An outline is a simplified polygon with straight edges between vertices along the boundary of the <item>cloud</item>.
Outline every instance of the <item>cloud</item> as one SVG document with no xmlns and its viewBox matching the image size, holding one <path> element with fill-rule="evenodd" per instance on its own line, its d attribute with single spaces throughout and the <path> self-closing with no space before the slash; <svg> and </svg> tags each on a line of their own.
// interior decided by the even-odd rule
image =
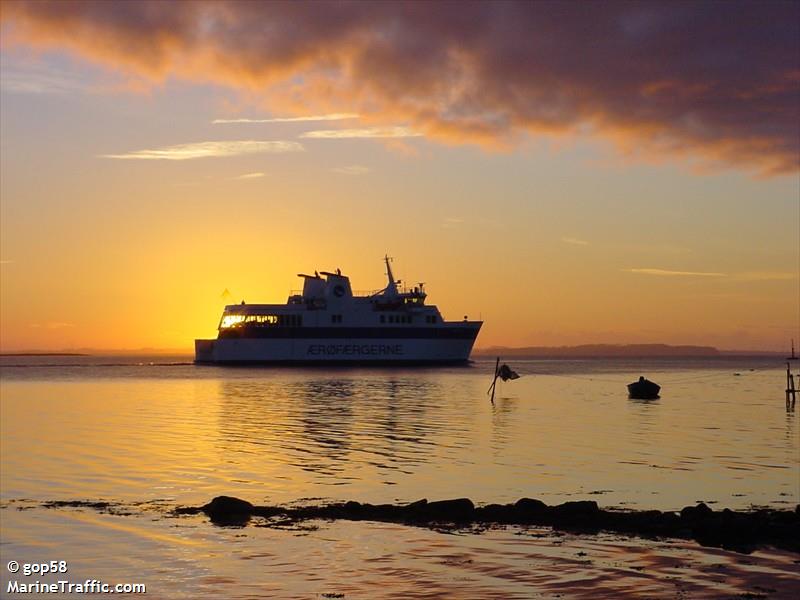
<svg viewBox="0 0 800 600">
<path fill-rule="evenodd" d="M 0 260 L 0 265 L 11 264 L 15 262 L 14 260 Z"/>
<path fill-rule="evenodd" d="M 353 165 L 349 166 L 331 168 L 332 172 L 345 175 L 352 175 L 350 176 L 362 175 L 370 172 L 370 168 L 360 165 Z"/>
<path fill-rule="evenodd" d="M 702 277 L 727 277 L 726 273 L 710 272 L 675 271 L 651 268 L 631 268 L 629 269 L 623 269 L 623 271 L 632 273 L 649 275 L 674 277 L 677 276 Z"/>
<path fill-rule="evenodd" d="M 689 0 L 682 2 L 491 2 L 453 3 L 269 2 L 4 2 L 2 12 L 4 44 L 51 50 L 66 50 L 130 76 L 147 78 L 156 85 L 170 78 L 226 85 L 242 91 L 245 98 L 258 98 L 262 109 L 288 114 L 356 112 L 374 125 L 401 122 L 429 138 L 449 143 L 477 143 L 489 147 L 509 147 L 531 135 L 597 137 L 611 141 L 623 157 L 689 160 L 691 164 L 732 166 L 766 176 L 798 172 L 800 165 L 800 66 L 799 4 L 795 2 L 733 0 L 724 4 Z"/>
<path fill-rule="evenodd" d="M 157 149 L 149 149 L 133 151 L 122 154 L 112 154 L 102 155 L 103 158 L 122 159 L 157 160 L 184 160 L 211 157 L 226 157 L 246 154 L 267 153 L 283 153 L 303 151 L 303 146 L 297 142 L 289 141 L 262 141 L 244 140 L 242 141 L 208 141 L 170 146 Z"/>
<path fill-rule="evenodd" d="M 77 326 L 73 323 L 65 322 L 48 322 L 44 323 L 33 323 L 29 326 L 33 328 L 54 329 L 73 328 Z"/>
<path fill-rule="evenodd" d="M 798 274 L 790 272 L 768 271 L 754 271 L 752 272 L 744 272 L 736 275 L 735 278 L 742 281 L 786 281 L 793 280 L 798 278 Z"/>
<path fill-rule="evenodd" d="M 262 172 L 255 172 L 251 173 L 241 174 L 233 179 L 242 180 L 261 178 L 265 176 L 266 174 Z"/>
<path fill-rule="evenodd" d="M 299 136 L 302 138 L 333 139 L 381 138 L 397 138 L 418 137 L 423 135 L 404 127 L 374 127 L 376 128 L 356 129 L 324 130 L 307 131 Z"/>
<path fill-rule="evenodd" d="M 704 272 L 678 271 L 649 268 L 632 268 L 621 270 L 632 273 L 659 276 L 718 277 L 724 277 L 733 282 L 777 281 L 790 281 L 798 278 L 798 274 L 790 272 L 770 271 L 753 271 L 729 274 L 714 272 Z"/>
<path fill-rule="evenodd" d="M 589 242 L 587 241 L 571 237 L 562 237 L 561 241 L 568 244 L 584 246 L 589 245 Z"/>
<path fill-rule="evenodd" d="M 29 66 L 23 69 L 4 65 L 0 71 L 0 88 L 8 92 L 20 94 L 72 94 L 77 92 L 84 93 L 89 92 L 90 88 L 85 84 L 75 79 L 71 79 L 57 72 L 51 71 L 39 65 L 35 66 Z"/>
<path fill-rule="evenodd" d="M 285 117 L 265 119 L 252 119 L 248 118 L 230 119 L 216 119 L 211 123 L 215 124 L 272 123 L 306 122 L 315 121 L 329 121 L 355 119 L 360 115 L 353 113 L 332 113 L 334 114 L 291 117 Z"/>
</svg>

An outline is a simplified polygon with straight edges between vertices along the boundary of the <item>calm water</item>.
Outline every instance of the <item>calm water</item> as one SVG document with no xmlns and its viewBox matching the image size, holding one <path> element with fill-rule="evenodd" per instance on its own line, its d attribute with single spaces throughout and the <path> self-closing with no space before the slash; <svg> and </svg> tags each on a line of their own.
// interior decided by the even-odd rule
<svg viewBox="0 0 800 600">
<path fill-rule="evenodd" d="M 347 598 L 587 597 L 629 595 L 637 597 L 728 597 L 748 593 L 791 598 L 800 592 L 797 555 L 764 550 L 747 557 L 682 542 L 654 542 L 603 535 L 585 538 L 514 528 L 481 534 L 451 535 L 393 525 L 361 523 L 317 523 L 318 530 L 217 529 L 200 517 L 169 519 L 145 506 L 126 517 L 85 510 L 15 510 L 9 500 L 105 500 L 197 504 L 224 493 L 259 503 L 288 503 L 310 498 L 388 502 L 468 496 L 477 502 L 510 502 L 527 495 L 550 503 L 591 498 L 603 506 L 672 510 L 702 500 L 720 507 L 793 506 L 800 501 L 800 450 L 797 415 L 784 407 L 782 363 L 768 359 L 609 361 L 513 361 L 523 378 L 499 385 L 494 407 L 486 395 L 494 362 L 478 362 L 468 368 L 419 370 L 226 369 L 186 365 L 187 357 L 3 357 L 0 379 L 2 566 L 2 598 L 8 578 L 6 561 L 69 560 L 71 579 L 148 583 L 148 597 L 319 597 L 342 593 Z M 663 384 L 661 400 L 629 401 L 623 385 L 642 374 Z"/>
</svg>

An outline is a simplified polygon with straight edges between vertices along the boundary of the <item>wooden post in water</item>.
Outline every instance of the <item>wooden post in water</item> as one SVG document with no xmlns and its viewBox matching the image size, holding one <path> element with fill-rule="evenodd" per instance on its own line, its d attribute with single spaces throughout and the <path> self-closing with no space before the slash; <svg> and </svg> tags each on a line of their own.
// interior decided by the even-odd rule
<svg viewBox="0 0 800 600">
<path fill-rule="evenodd" d="M 786 406 L 787 410 L 794 410 L 796 399 L 796 392 L 794 376 L 791 372 L 791 361 L 795 361 L 799 358 L 795 354 L 794 341 L 792 338 L 791 345 L 791 354 L 786 360 L 787 369 L 786 373 L 787 377 L 786 390 Z"/>
<path fill-rule="evenodd" d="M 494 400 L 496 385 L 496 381 L 499 375 L 499 367 L 500 357 L 497 357 L 493 380 L 487 393 L 491 392 L 491 402 L 494 406 Z"/>
</svg>

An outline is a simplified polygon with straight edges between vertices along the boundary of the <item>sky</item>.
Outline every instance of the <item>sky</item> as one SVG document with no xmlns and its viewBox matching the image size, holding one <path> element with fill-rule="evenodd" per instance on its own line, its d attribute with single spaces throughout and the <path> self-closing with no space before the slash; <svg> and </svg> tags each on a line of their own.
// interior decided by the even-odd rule
<svg viewBox="0 0 800 600">
<path fill-rule="evenodd" d="M 424 280 L 431 302 L 449 319 L 479 318 L 485 321 L 476 347 L 640 343 L 699 344 L 728 349 L 783 350 L 800 337 L 800 4 L 793 2 L 280 3 L 238 2 L 2 2 L 0 15 L 0 351 L 192 349 L 194 338 L 213 337 L 226 302 L 280 302 L 301 285 L 296 273 L 341 268 L 358 291 L 385 286 L 383 255 L 393 256 L 395 275 L 410 285 Z"/>
</svg>

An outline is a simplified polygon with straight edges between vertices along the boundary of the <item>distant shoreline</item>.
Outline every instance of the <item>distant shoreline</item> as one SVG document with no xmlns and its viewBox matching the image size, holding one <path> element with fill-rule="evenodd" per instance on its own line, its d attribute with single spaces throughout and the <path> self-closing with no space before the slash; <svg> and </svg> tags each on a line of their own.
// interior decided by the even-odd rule
<svg viewBox="0 0 800 600">
<path fill-rule="evenodd" d="M 90 354 L 83 353 L 65 352 L 20 352 L 18 353 L 0 353 L 0 356 L 8 356 L 12 357 L 27 356 L 40 356 L 44 357 L 51 356 L 90 356 Z"/>
<path fill-rule="evenodd" d="M 743 356 L 783 357 L 786 354 L 778 351 L 737 350 L 722 350 L 709 346 L 650 344 L 629 344 L 625 345 L 603 344 L 588 344 L 586 345 L 550 347 L 548 346 L 475 348 L 472 353 L 473 358 L 501 356 L 511 358 L 663 358 L 713 358 Z"/>
</svg>

